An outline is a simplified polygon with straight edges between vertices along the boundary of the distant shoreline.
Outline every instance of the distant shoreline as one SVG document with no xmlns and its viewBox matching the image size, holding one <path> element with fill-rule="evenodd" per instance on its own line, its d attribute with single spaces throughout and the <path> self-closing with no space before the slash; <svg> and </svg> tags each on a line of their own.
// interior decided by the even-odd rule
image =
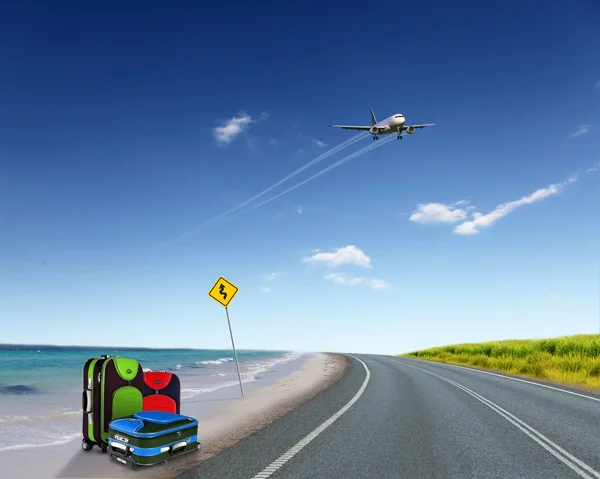
<svg viewBox="0 0 600 479">
<path fill-rule="evenodd" d="M 30 349 L 59 350 L 96 350 L 100 351 L 109 350 L 147 351 L 161 350 L 176 351 L 231 351 L 231 348 L 219 348 L 215 349 L 205 348 L 163 348 L 115 346 L 79 346 L 71 345 L 67 346 L 57 345 L 25 344 L 0 344 L 0 350 Z M 238 351 L 255 352 L 262 352 L 285 353 L 294 352 L 290 350 L 252 349 L 238 349 Z M 296 351 L 299 352 L 309 352 L 307 351 Z"/>
</svg>

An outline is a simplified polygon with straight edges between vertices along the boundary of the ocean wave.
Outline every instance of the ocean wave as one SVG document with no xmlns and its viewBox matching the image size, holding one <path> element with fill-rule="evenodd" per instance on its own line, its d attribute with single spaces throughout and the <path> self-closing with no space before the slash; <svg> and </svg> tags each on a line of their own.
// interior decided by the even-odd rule
<svg viewBox="0 0 600 479">
<path fill-rule="evenodd" d="M 187 362 L 182 361 L 173 365 L 168 365 L 166 364 L 157 368 L 155 363 L 153 365 L 154 369 L 143 367 L 143 372 L 158 371 L 164 371 L 185 373 L 187 371 L 202 369 L 209 369 L 218 366 L 230 364 L 236 360 L 232 357 L 221 357 L 217 359 L 209 359 Z M 240 366 L 272 364 L 288 360 L 289 353 L 285 353 L 278 356 L 263 359 L 248 357 L 241 357 L 239 360 Z"/>
<path fill-rule="evenodd" d="M 77 433 L 79 434 L 74 434 L 63 437 L 63 439 L 50 442 L 41 443 L 37 444 L 18 444 L 4 447 L 0 447 L 0 452 L 18 449 L 22 449 L 38 447 L 43 447 L 60 445 L 68 443 L 74 440 L 79 437 L 81 437 L 81 433 Z"/>
<path fill-rule="evenodd" d="M 279 364 L 286 363 L 298 359 L 304 355 L 304 353 L 296 352 L 287 353 L 275 358 L 267 360 L 263 362 L 258 361 L 244 364 L 245 369 L 240 374 L 242 383 L 247 383 L 259 380 L 260 375 L 267 372 Z M 181 398 L 183 403 L 185 399 L 189 399 L 199 394 L 213 392 L 220 389 L 234 386 L 240 384 L 236 374 L 230 374 L 236 376 L 235 380 L 230 380 L 221 382 L 205 387 L 190 387 L 181 389 Z M 202 361 L 198 363 L 218 364 L 216 363 L 223 360 L 216 360 L 212 361 Z M 219 376 L 222 377 L 228 376 L 222 372 L 215 374 L 211 374 L 211 377 Z M 233 358 L 225 358 L 231 361 L 233 361 Z"/>
<path fill-rule="evenodd" d="M 181 402 L 184 403 L 186 399 L 189 399 L 199 394 L 212 392 L 219 389 L 224 386 L 218 385 L 212 388 L 181 388 Z"/>
<path fill-rule="evenodd" d="M 239 385 L 239 381 L 236 377 L 235 381 L 232 380 L 225 382 L 218 383 L 208 387 L 188 388 L 181 388 L 181 402 L 183 403 L 187 402 L 183 400 L 190 399 L 199 394 L 208 393 L 216 391 L 223 388 Z M 248 377 L 246 378 L 242 377 L 242 383 L 250 382 L 256 379 Z"/>
<path fill-rule="evenodd" d="M 198 361 L 194 364 L 211 365 L 221 365 L 221 364 L 229 362 L 234 361 L 234 358 L 219 358 L 221 359 L 213 360 L 208 360 Z"/>
<path fill-rule="evenodd" d="M 39 393 L 38 389 L 32 386 L 24 385 L 23 384 L 11 385 L 3 383 L 0 383 L 0 394 L 34 394 Z"/>
<path fill-rule="evenodd" d="M 45 415 L 33 414 L 29 415 L 13 416 L 8 416 L 0 417 L 0 423 L 7 422 L 29 421 L 36 420 L 42 420 L 59 419 L 82 414 L 81 409 L 76 411 L 66 411 L 58 413 L 53 413 Z"/>
</svg>

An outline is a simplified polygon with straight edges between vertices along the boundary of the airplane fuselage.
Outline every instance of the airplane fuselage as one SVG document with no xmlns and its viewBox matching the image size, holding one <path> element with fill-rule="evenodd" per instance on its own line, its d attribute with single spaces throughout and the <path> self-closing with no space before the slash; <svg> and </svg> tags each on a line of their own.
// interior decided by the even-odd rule
<svg viewBox="0 0 600 479">
<path fill-rule="evenodd" d="M 370 134 L 375 135 L 385 134 L 398 133 L 398 129 L 402 127 L 406 121 L 404 115 L 400 114 L 395 114 L 373 125 L 369 132 Z"/>
</svg>

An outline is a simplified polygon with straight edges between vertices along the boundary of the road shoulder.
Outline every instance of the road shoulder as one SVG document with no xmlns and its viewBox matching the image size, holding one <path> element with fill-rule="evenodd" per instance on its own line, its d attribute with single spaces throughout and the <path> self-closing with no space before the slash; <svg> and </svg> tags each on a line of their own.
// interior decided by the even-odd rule
<svg viewBox="0 0 600 479">
<path fill-rule="evenodd" d="M 333 385 L 344 375 L 347 365 L 345 357 L 335 354 L 318 353 L 308 360 L 298 369 L 272 384 L 250 392 L 245 398 L 233 401 L 214 416 L 199 422 L 199 439 L 202 445 L 200 451 L 178 458 L 166 465 L 160 465 L 136 474 L 136 477 L 160 477 L 166 479 L 174 478 L 197 467 L 204 462 L 214 457 L 265 427 Z"/>
</svg>

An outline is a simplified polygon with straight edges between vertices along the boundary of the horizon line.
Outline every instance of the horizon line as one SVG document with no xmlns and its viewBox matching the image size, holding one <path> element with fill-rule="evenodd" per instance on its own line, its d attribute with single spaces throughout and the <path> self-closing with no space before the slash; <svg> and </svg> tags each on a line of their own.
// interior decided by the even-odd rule
<svg viewBox="0 0 600 479">
<path fill-rule="evenodd" d="M 176 347 L 153 347 L 131 346 L 101 346 L 79 345 L 64 345 L 48 344 L 26 343 L 0 343 L 0 349 L 7 347 L 54 348 L 75 349 L 116 349 L 139 350 L 174 350 L 197 351 L 233 351 L 233 349 L 223 348 L 212 349 L 202 348 Z M 235 348 L 239 351 L 253 351 L 276 352 L 297 352 L 292 350 L 266 349 L 243 349 Z"/>
</svg>

